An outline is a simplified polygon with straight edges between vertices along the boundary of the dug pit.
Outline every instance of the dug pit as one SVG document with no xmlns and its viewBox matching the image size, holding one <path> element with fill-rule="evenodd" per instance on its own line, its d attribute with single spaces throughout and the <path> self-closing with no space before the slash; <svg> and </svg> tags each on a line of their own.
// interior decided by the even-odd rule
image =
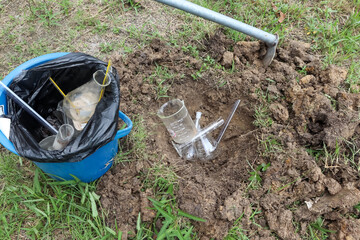
<svg viewBox="0 0 360 240">
<path fill-rule="evenodd" d="M 233 42 L 219 30 L 216 34 L 207 38 L 198 48 L 198 53 L 206 61 L 158 40 L 153 40 L 150 45 L 125 57 L 113 56 L 112 61 L 120 75 L 121 99 L 120 109 L 130 117 L 142 116 L 144 126 L 148 134 L 145 151 L 148 159 L 134 152 L 128 157 L 134 161 L 117 164 L 98 182 L 102 206 L 109 212 L 108 221 L 117 224 L 121 230 L 135 232 L 138 213 L 141 212 L 142 221 L 152 221 L 155 216 L 147 197 L 154 195 L 150 189 L 144 190 L 144 173 L 158 161 L 176 170 L 179 181 L 176 197 L 179 208 L 188 213 L 206 219 L 206 223 L 193 222 L 201 239 L 223 239 L 235 221 L 241 217 L 241 225 L 253 239 L 299 239 L 307 234 L 307 226 L 320 216 L 325 220 L 325 227 L 342 230 L 330 234 L 333 239 L 344 236 L 358 239 L 359 228 L 348 214 L 356 214 L 352 206 L 360 202 L 358 173 L 351 165 L 341 161 L 316 161 L 314 155 L 309 154 L 309 150 L 325 146 L 330 151 L 359 136 L 359 117 L 360 99 L 359 94 L 352 94 L 343 90 L 347 69 L 331 66 L 323 70 L 320 59 L 311 51 L 309 44 L 293 41 L 285 42 L 277 51 L 276 57 L 268 68 L 263 68 L 260 60 L 267 50 L 261 42 Z M 202 111 L 201 125 L 205 126 L 221 117 L 225 119 L 236 99 L 241 99 L 241 103 L 220 145 L 218 156 L 210 161 L 185 161 L 179 158 L 171 143 L 169 134 L 156 115 L 157 109 L 170 98 L 183 99 L 191 116 L 195 118 L 195 111 Z M 266 106 L 272 124 L 255 127 L 254 120 L 261 110 L 260 106 Z M 255 186 L 250 184 L 251 172 L 256 172 L 256 166 L 271 163 L 268 168 L 258 172 L 262 184 Z M 172 77 L 166 81 L 153 75 L 161 65 Z M 169 88 L 164 97 L 161 90 L 168 86 Z M 347 231 L 341 227 L 346 224 L 350 226 Z M 359 147 L 359 141 L 352 142 Z M 354 158 L 360 158 L 358 153 Z"/>
</svg>

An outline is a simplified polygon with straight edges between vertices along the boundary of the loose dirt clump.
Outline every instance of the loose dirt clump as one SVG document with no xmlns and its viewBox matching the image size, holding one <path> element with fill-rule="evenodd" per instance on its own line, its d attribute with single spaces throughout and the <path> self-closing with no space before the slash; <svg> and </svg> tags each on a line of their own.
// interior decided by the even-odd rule
<svg viewBox="0 0 360 240">
<path fill-rule="evenodd" d="M 324 70 L 318 57 L 311 52 L 309 44 L 295 41 L 286 42 L 278 48 L 276 58 L 266 70 L 260 61 L 267 51 L 263 43 L 257 42 L 232 42 L 219 29 L 214 36 L 209 36 L 199 48 L 201 57 L 210 56 L 225 69 L 213 67 L 204 69 L 204 62 L 181 49 L 170 46 L 158 40 L 152 41 L 150 45 L 125 57 L 113 56 L 112 60 L 120 76 L 122 98 L 119 108 L 129 116 L 141 115 L 144 120 L 144 126 L 149 134 L 146 144 L 147 157 L 131 156 L 138 160 L 116 165 L 100 180 L 99 191 L 103 207 L 109 211 L 109 220 L 118 224 L 121 229 L 135 231 L 137 216 L 141 211 L 143 221 L 151 221 L 155 214 L 146 207 L 152 206 L 146 198 L 154 194 L 142 184 L 144 173 L 161 158 L 162 163 L 174 167 L 179 178 L 176 200 L 181 210 L 205 219 L 205 223 L 193 222 L 201 239 L 223 239 L 236 219 L 253 239 L 275 239 L 274 235 L 282 239 L 300 239 L 307 234 L 307 226 L 319 217 L 326 219 L 325 227 L 338 231 L 330 237 L 344 239 L 350 236 L 358 240 L 356 220 L 347 217 L 354 211 L 353 206 L 360 202 L 360 195 L 357 171 L 339 159 L 318 162 L 309 150 L 325 146 L 330 153 L 359 134 L 359 118 L 360 96 L 342 91 L 347 70 L 339 67 L 331 66 Z M 190 114 L 194 119 L 196 110 L 202 112 L 201 126 L 206 126 L 220 117 L 226 118 L 235 100 L 242 99 L 241 103 L 221 143 L 218 156 L 210 161 L 187 161 L 180 159 L 170 142 L 170 136 L 155 114 L 160 106 L 168 100 L 161 91 L 169 87 L 165 95 L 184 100 Z M 268 113 L 272 118 L 271 126 L 256 128 L 254 124 L 255 108 L 260 105 L 267 106 Z M 255 185 L 250 184 L 251 173 L 257 173 L 261 181 Z M 172 78 L 154 75 L 160 66 Z M 271 163 L 265 171 L 257 170 L 258 165 Z M 225 70 L 233 68 L 235 72 Z"/>
</svg>

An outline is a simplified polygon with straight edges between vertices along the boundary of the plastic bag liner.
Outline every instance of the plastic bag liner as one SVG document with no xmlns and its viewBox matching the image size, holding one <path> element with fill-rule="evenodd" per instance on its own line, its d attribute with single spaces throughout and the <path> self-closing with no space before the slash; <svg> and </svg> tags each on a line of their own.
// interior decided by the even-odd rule
<svg viewBox="0 0 360 240">
<path fill-rule="evenodd" d="M 11 119 L 10 139 L 19 155 L 33 161 L 40 162 L 75 162 L 80 161 L 93 153 L 99 148 L 113 140 L 116 134 L 118 126 L 118 112 L 120 100 L 119 77 L 115 68 L 111 68 L 110 74 L 113 79 L 108 87 L 107 86 L 103 96 L 97 106 L 93 115 L 82 131 L 63 150 L 57 151 L 48 151 L 41 149 L 38 143 L 43 139 L 52 134 L 48 131 L 35 119 L 9 98 L 7 98 L 8 106 L 8 113 Z M 58 91 L 52 84 L 49 79 L 50 75 L 63 91 L 66 94 L 74 89 L 91 80 L 94 72 L 98 70 L 106 71 L 107 63 L 88 55 L 81 53 L 70 53 L 66 55 L 40 65 L 34 68 L 24 71 L 15 78 L 10 86 L 10 88 L 44 118 L 54 125 L 57 130 L 60 124 L 54 115 L 59 101 L 63 99 L 62 95 Z"/>
</svg>

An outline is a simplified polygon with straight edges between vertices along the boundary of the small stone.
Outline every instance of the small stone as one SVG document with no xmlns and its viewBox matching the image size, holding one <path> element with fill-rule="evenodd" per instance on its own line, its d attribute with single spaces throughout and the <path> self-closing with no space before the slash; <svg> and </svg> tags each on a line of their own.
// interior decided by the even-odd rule
<svg viewBox="0 0 360 240">
<path fill-rule="evenodd" d="M 304 62 L 301 58 L 296 56 L 295 58 L 294 56 L 294 62 L 296 66 L 296 67 L 300 68 L 304 68 L 305 67 L 305 63 Z"/>
<path fill-rule="evenodd" d="M 270 105 L 269 108 L 273 115 L 276 120 L 285 122 L 286 121 L 288 120 L 289 116 L 288 110 L 282 105 L 279 103 L 274 103 Z"/>
<path fill-rule="evenodd" d="M 336 65 L 331 65 L 328 69 L 321 73 L 321 80 L 323 83 L 327 83 L 332 85 L 333 87 L 337 87 L 342 83 L 345 81 L 348 72 L 345 68 L 334 66 Z"/>
<path fill-rule="evenodd" d="M 241 63 L 239 57 L 235 56 L 234 57 L 235 64 L 240 65 Z"/>
<path fill-rule="evenodd" d="M 326 178 L 324 182 L 326 187 L 331 195 L 334 195 L 338 193 L 342 188 L 341 186 L 335 179 L 331 178 Z"/>
<path fill-rule="evenodd" d="M 339 89 L 334 87 L 328 86 L 330 85 L 325 85 L 323 89 L 324 93 L 335 99 L 336 98 L 338 93 L 339 93 Z"/>
<path fill-rule="evenodd" d="M 295 40 L 291 40 L 289 41 L 291 48 L 301 49 L 299 50 L 305 51 L 309 50 L 311 48 L 311 44 L 309 43 L 299 41 Z"/>
<path fill-rule="evenodd" d="M 312 81 L 315 81 L 315 76 L 311 75 L 306 75 L 305 77 L 301 78 L 300 83 L 305 84 L 303 85 L 308 84 Z"/>
<path fill-rule="evenodd" d="M 251 99 L 256 100 L 258 97 L 256 93 L 251 93 L 250 96 Z"/>
<path fill-rule="evenodd" d="M 232 66 L 234 58 L 234 53 L 232 52 L 226 51 L 223 55 L 221 63 L 225 68 L 230 68 Z"/>
<path fill-rule="evenodd" d="M 272 93 L 276 95 L 280 95 L 280 93 L 276 86 L 277 85 L 270 85 L 267 87 L 267 91 L 270 93 Z"/>
<path fill-rule="evenodd" d="M 196 68 L 196 69 L 200 69 L 202 65 L 202 63 L 198 60 L 195 58 L 190 58 L 190 62 L 188 62 Z"/>
<path fill-rule="evenodd" d="M 143 84 L 141 87 L 141 92 L 142 94 L 146 94 L 150 93 L 151 87 L 149 84 Z"/>
<path fill-rule="evenodd" d="M 314 182 L 318 182 L 318 181 L 323 179 L 324 177 L 324 176 L 321 170 L 318 166 L 316 166 L 312 168 L 308 176 L 309 176 L 310 180 Z"/>
</svg>

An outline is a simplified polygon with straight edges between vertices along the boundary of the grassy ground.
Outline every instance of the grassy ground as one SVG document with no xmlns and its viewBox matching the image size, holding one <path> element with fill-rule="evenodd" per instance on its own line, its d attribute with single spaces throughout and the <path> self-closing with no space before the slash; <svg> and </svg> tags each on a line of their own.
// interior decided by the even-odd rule
<svg viewBox="0 0 360 240">
<path fill-rule="evenodd" d="M 10 1 L 0 0 L 0 80 L 21 63 L 34 57 L 47 53 L 65 51 L 78 51 L 88 53 L 105 61 L 114 53 L 125 55 L 148 44 L 154 38 L 159 38 L 174 46 L 183 47 L 196 56 L 196 45 L 200 44 L 206 34 L 214 32 L 218 25 L 149 0 L 140 1 L 128 0 L 80 0 L 76 1 L 64 0 L 34 0 Z M 56 182 L 45 176 L 30 163 L 8 152 L 1 152 L 0 160 L 0 239 L 16 238 L 25 239 L 63 239 L 69 237 L 75 239 L 106 239 L 121 238 L 122 232 L 112 226 L 106 226 L 104 220 L 106 216 L 99 203 L 99 197 L 96 193 L 96 182 L 89 184 L 73 181 L 62 183 Z M 360 52 L 360 0 L 316 1 L 272 1 L 258 0 L 254 1 L 246 0 L 242 1 L 228 0 L 219 1 L 207 0 L 194 0 L 194 2 L 233 17 L 246 23 L 280 35 L 280 45 L 286 39 L 296 39 L 312 43 L 312 48 L 322 56 L 325 64 L 336 64 L 348 67 L 347 90 L 353 92 L 360 92 L 360 61 L 358 53 Z M 181 236 L 187 239 L 194 235 L 192 227 L 183 218 L 197 219 L 177 209 L 172 190 L 176 185 L 176 176 L 173 171 L 160 163 L 150 170 L 146 182 L 147 186 L 153 188 L 158 192 L 157 199 L 151 200 L 158 213 L 158 218 L 165 219 L 167 224 L 158 235 L 166 233 L 175 236 Z M 137 143 L 135 150 L 143 158 L 146 154 L 143 144 L 147 134 L 141 126 L 141 117 L 137 118 L 134 130 L 128 139 Z M 151 239 L 154 229 L 141 222 L 140 215 L 135 239 Z M 235 222 L 226 239 L 247 239 L 246 232 Z M 247 39 L 245 35 L 226 29 L 227 34 L 236 41 Z M 118 162 L 134 160 L 126 157 L 127 153 L 123 152 L 118 155 Z M 154 76 L 159 75 L 169 76 L 165 69 L 158 69 Z M 321 229 L 321 221 L 311 225 L 308 229 Z M 266 116 L 258 121 L 259 127 L 268 124 Z M 262 116 L 264 106 L 259 106 L 256 113 Z M 160 98 L 167 91 L 160 86 L 159 94 Z M 280 24 L 282 13 L 285 17 Z"/>
</svg>

